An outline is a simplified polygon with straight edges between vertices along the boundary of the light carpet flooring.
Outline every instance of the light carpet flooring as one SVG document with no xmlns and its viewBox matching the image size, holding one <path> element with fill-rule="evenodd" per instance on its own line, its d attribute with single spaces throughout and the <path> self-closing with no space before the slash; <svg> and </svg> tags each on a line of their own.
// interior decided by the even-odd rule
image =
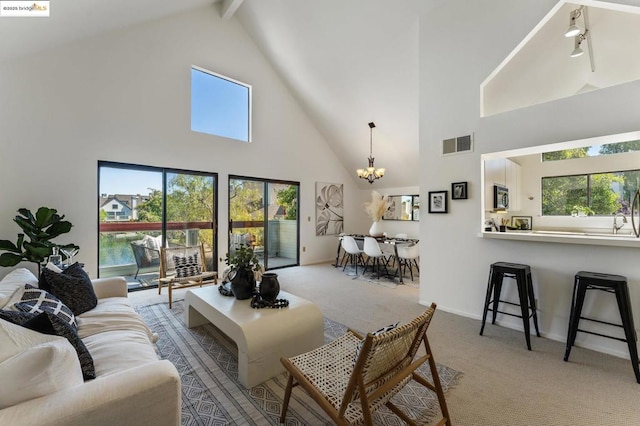
<svg viewBox="0 0 640 426">
<path fill-rule="evenodd" d="M 522 332 L 487 324 L 484 335 L 479 337 L 480 321 L 438 310 L 427 333 L 436 361 L 462 372 L 463 376 L 459 383 L 447 393 L 447 402 L 454 425 L 640 425 L 640 384 L 636 383 L 630 361 L 578 347 L 573 347 L 569 364 L 563 361 L 564 343 L 532 336 L 532 351 L 527 351 Z M 355 329 L 369 331 L 397 321 L 409 321 L 426 308 L 418 304 L 419 289 L 407 286 L 389 288 L 365 281 L 355 280 L 328 264 L 321 264 L 276 270 L 282 289 L 310 300 L 317 304 L 325 316 Z M 166 289 L 159 297 L 156 289 L 129 293 L 135 306 L 167 301 Z M 174 291 L 175 300 L 183 299 L 185 290 Z"/>
</svg>

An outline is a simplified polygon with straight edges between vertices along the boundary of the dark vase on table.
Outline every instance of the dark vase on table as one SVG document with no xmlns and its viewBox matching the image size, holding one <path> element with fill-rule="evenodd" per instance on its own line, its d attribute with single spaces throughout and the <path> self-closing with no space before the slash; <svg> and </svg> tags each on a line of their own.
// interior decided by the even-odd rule
<svg viewBox="0 0 640 426">
<path fill-rule="evenodd" d="M 236 271 L 231 281 L 230 288 L 236 299 L 243 300 L 251 298 L 255 292 L 256 284 L 255 278 L 253 272 L 250 268 L 241 268 Z"/>
<path fill-rule="evenodd" d="M 262 274 L 262 276 L 259 288 L 259 292 L 262 299 L 272 302 L 276 300 L 280 290 L 279 282 L 277 278 L 277 274 L 268 272 Z"/>
</svg>

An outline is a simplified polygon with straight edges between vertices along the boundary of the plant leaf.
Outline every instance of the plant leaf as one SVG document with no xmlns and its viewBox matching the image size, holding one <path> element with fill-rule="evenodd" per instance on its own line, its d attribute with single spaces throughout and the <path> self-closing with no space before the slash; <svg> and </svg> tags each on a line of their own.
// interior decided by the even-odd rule
<svg viewBox="0 0 640 426">
<path fill-rule="evenodd" d="M 14 266 L 21 262 L 24 258 L 20 255 L 18 255 L 13 253 L 2 253 L 0 256 L 0 266 L 5 267 L 9 267 Z"/>
<path fill-rule="evenodd" d="M 47 207 L 41 207 L 37 210 L 36 215 L 35 226 L 41 229 L 44 228 L 52 223 L 56 222 L 55 218 L 57 211 L 56 209 L 51 209 Z"/>
<path fill-rule="evenodd" d="M 65 233 L 67 233 L 72 229 L 72 224 L 68 221 L 61 221 L 54 223 L 48 228 L 46 230 L 48 237 L 47 239 L 51 239 Z"/>
<path fill-rule="evenodd" d="M 51 255 L 52 251 L 52 247 L 41 243 L 33 242 L 24 242 L 23 247 L 24 245 L 25 250 L 24 257 L 29 261 L 38 263 L 43 261 L 47 256 Z"/>
<path fill-rule="evenodd" d="M 8 240 L 0 240 L 0 250 L 2 250 L 16 253 L 20 253 L 20 251 L 18 247 L 12 242 Z M 20 241 L 19 239 L 18 242 Z"/>
<path fill-rule="evenodd" d="M 20 208 L 17 212 L 24 216 L 25 219 L 33 223 L 35 223 L 35 218 L 29 209 L 24 208 Z"/>
</svg>

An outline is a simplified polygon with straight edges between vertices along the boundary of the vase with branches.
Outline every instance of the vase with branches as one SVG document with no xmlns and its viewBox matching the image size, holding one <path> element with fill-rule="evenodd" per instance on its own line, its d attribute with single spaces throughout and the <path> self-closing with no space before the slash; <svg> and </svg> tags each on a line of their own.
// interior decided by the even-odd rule
<svg viewBox="0 0 640 426">
<path fill-rule="evenodd" d="M 369 234 L 374 237 L 383 235 L 383 234 L 380 228 L 380 222 L 385 212 L 389 209 L 390 203 L 388 196 L 379 194 L 377 191 L 371 191 L 371 201 L 364 203 L 365 211 L 373 222 L 372 226 L 369 230 Z"/>
</svg>

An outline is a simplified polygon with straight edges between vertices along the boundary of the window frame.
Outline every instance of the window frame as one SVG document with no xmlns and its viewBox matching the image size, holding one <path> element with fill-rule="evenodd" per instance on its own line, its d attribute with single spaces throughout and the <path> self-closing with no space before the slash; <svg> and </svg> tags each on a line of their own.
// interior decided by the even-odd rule
<svg viewBox="0 0 640 426">
<path fill-rule="evenodd" d="M 543 217 L 565 217 L 569 215 L 544 215 L 544 206 L 542 205 L 544 198 L 544 179 L 564 178 L 575 177 L 586 177 L 587 181 L 586 189 L 587 207 L 592 208 L 591 204 L 592 202 L 592 182 L 591 177 L 595 175 L 625 173 L 636 172 L 640 173 L 640 168 L 636 169 L 632 169 L 611 171 L 594 172 L 565 175 L 542 176 L 540 187 L 541 188 L 540 199 L 540 215 Z M 611 214 L 595 214 L 592 216 L 604 217 L 611 216 Z"/>
<path fill-rule="evenodd" d="M 191 131 L 225 138 L 248 143 L 252 143 L 252 94 L 253 90 L 251 85 L 224 75 L 199 66 L 191 64 L 190 72 L 194 70 L 204 73 L 240 86 L 247 88 L 248 91 L 247 98 L 248 105 L 247 106 L 248 111 L 247 120 L 247 140 L 234 138 L 228 136 L 195 130 L 193 128 L 191 123 L 190 126 Z M 190 120 L 193 119 L 192 99 L 190 94 Z M 193 90 L 193 81 L 190 77 L 191 81 L 191 90 Z"/>
</svg>

